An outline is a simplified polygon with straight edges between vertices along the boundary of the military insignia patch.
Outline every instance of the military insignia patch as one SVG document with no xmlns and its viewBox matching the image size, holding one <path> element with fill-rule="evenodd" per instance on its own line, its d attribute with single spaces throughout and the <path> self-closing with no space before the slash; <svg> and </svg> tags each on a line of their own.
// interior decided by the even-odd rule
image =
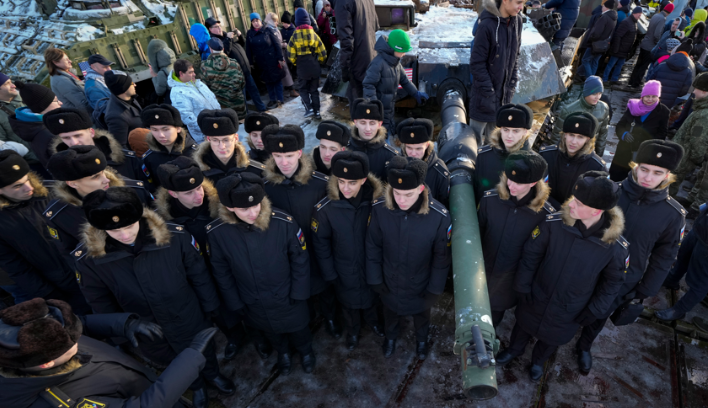
<svg viewBox="0 0 708 408">
<path fill-rule="evenodd" d="M 367 228 L 370 224 L 371 218 L 371 214 L 370 212 L 367 223 Z"/>
<path fill-rule="evenodd" d="M 319 225 L 318 221 L 314 218 L 312 218 L 311 221 L 311 227 L 312 231 L 316 233 L 318 229 Z"/>
<path fill-rule="evenodd" d="M 79 284 L 81 284 L 81 275 L 77 270 L 75 273 L 76 279 Z"/>
<path fill-rule="evenodd" d="M 451 239 L 452 225 L 450 225 L 447 230 L 447 237 L 448 241 Z"/>
<path fill-rule="evenodd" d="M 77 408 L 99 408 L 106 407 L 106 404 L 93 400 L 83 398 L 79 400 L 75 406 Z"/>
<path fill-rule="evenodd" d="M 194 237 L 192 235 L 191 239 L 191 243 L 192 245 L 199 254 L 201 255 L 201 252 L 200 247 L 198 243 Z"/>
<path fill-rule="evenodd" d="M 60 239 L 57 230 L 48 226 L 47 226 L 50 236 L 54 239 L 58 240 Z"/>
<path fill-rule="evenodd" d="M 680 239 L 679 241 L 681 242 L 683 240 L 685 231 L 685 224 L 684 224 L 680 232 Z"/>
<path fill-rule="evenodd" d="M 141 167 L 142 170 L 146 177 L 150 178 L 150 173 L 145 164 L 144 163 Z"/>
<path fill-rule="evenodd" d="M 539 226 L 536 226 L 532 232 L 532 239 L 533 239 L 537 238 L 540 234 L 540 230 Z"/>
<path fill-rule="evenodd" d="M 208 243 L 206 245 L 206 249 L 207 255 L 210 255 L 210 247 Z"/>
<path fill-rule="evenodd" d="M 625 261 L 625 268 L 627 269 L 629 267 L 630 261 L 630 256 L 629 254 Z"/>
<path fill-rule="evenodd" d="M 297 235 L 298 240 L 301 246 L 302 250 L 306 250 L 306 244 L 304 235 L 301 229 L 299 229 Z"/>
<path fill-rule="evenodd" d="M 549 179 L 548 175 L 546 175 L 543 181 L 543 182 L 547 184 Z"/>
</svg>

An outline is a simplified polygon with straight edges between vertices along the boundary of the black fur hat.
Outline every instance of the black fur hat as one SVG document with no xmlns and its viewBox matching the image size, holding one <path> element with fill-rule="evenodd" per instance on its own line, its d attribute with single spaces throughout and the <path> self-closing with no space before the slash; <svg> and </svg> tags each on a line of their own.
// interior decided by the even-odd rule
<svg viewBox="0 0 708 408">
<path fill-rule="evenodd" d="M 84 109 L 64 108 L 60 108 L 50 111 L 43 115 L 43 122 L 45 126 L 52 134 L 57 135 L 63 133 L 74 132 L 80 130 L 88 129 L 92 127 L 92 121 L 90 115 Z"/>
<path fill-rule="evenodd" d="M 233 109 L 227 108 L 226 109 L 212 110 L 204 110 L 200 112 L 197 118 L 197 122 L 200 129 L 205 136 L 229 136 L 238 133 L 239 123 L 238 115 Z"/>
<path fill-rule="evenodd" d="M 9 307 L 0 311 L 0 367 L 20 369 L 34 367 L 47 363 L 63 355 L 77 343 L 83 331 L 83 327 L 81 322 L 72 311 L 70 305 L 63 301 L 57 300 L 45 300 L 41 298 L 36 298 Z"/>
<path fill-rule="evenodd" d="M 705 92 L 708 92 L 708 75 L 707 73 L 703 73 L 695 77 L 692 86 L 695 88 Z"/>
<path fill-rule="evenodd" d="M 497 110 L 496 127 L 519 128 L 531 129 L 533 122 L 533 111 L 527 106 L 523 104 L 506 104 Z"/>
<path fill-rule="evenodd" d="M 432 121 L 427 119 L 422 119 L 408 118 L 398 123 L 396 128 L 396 132 L 401 143 L 410 144 L 420 144 L 432 140 L 434 126 Z"/>
<path fill-rule="evenodd" d="M 509 155 L 506 160 L 504 170 L 508 179 L 516 183 L 523 184 L 528 184 L 540 181 L 546 173 L 548 165 L 544 159 L 538 154 L 532 151 L 527 151 L 521 150 Z"/>
<path fill-rule="evenodd" d="M 684 155 L 684 148 L 680 145 L 672 141 L 656 139 L 651 139 L 642 142 L 638 150 L 635 162 L 639 164 L 643 163 L 653 165 L 673 171 L 678 167 Z"/>
<path fill-rule="evenodd" d="M 563 133 L 570 133 L 579 134 L 593 139 L 596 135 L 596 131 L 598 127 L 598 121 L 594 116 L 586 112 L 573 112 L 565 120 L 563 126 Z"/>
<path fill-rule="evenodd" d="M 28 164 L 19 154 L 12 150 L 7 149 L 0 151 L 0 188 L 5 187 L 21 179 L 29 173 L 30 169 Z"/>
<path fill-rule="evenodd" d="M 427 164 L 419 159 L 399 156 L 392 157 L 387 166 L 387 179 L 392 188 L 400 190 L 411 190 L 425 183 L 427 171 Z"/>
<path fill-rule="evenodd" d="M 338 143 L 343 146 L 347 145 L 351 136 L 351 132 L 349 127 L 335 121 L 325 120 L 320 123 L 317 129 L 316 138 L 319 140 L 325 139 Z"/>
<path fill-rule="evenodd" d="M 610 179 L 608 173 L 601 171 L 589 171 L 580 175 L 572 191 L 575 198 L 585 205 L 592 208 L 602 210 L 609 210 L 616 206 L 620 197 L 620 190 L 619 185 Z"/>
<path fill-rule="evenodd" d="M 179 192 L 192 190 L 200 186 L 204 179 L 202 172 L 198 165 L 192 158 L 185 156 L 179 156 L 173 160 L 159 166 L 157 170 L 157 175 L 161 186 L 167 190 Z"/>
<path fill-rule="evenodd" d="M 277 117 L 267 113 L 256 112 L 252 112 L 247 114 L 244 123 L 244 128 L 247 133 L 250 133 L 256 131 L 262 131 L 266 126 L 271 125 L 279 125 L 279 121 Z"/>
<path fill-rule="evenodd" d="M 345 151 L 347 150 L 336 153 L 331 160 L 331 174 L 339 178 L 350 180 L 359 180 L 367 177 L 369 172 L 369 161 L 368 157 L 365 153 L 356 151 Z"/>
<path fill-rule="evenodd" d="M 55 180 L 66 181 L 72 181 L 77 180 L 94 175 L 104 170 L 107 166 L 107 161 L 105 156 L 97 147 L 93 146 L 77 145 L 56 153 L 50 157 L 46 168 Z"/>
<path fill-rule="evenodd" d="M 353 105 L 352 110 L 353 113 L 351 118 L 352 120 L 363 119 L 367 119 L 380 121 L 384 121 L 384 110 L 382 102 L 377 100 L 371 101 L 367 99 L 359 98 L 352 102 Z"/>
<path fill-rule="evenodd" d="M 183 124 L 180 112 L 171 105 L 165 104 L 153 104 L 144 108 L 141 113 L 141 119 L 144 127 L 148 128 L 151 126 L 157 126 L 166 125 L 176 127 L 183 127 Z"/>
<path fill-rule="evenodd" d="M 245 172 L 240 173 L 235 173 L 222 179 L 217 183 L 216 187 L 220 202 L 225 206 L 231 208 L 249 208 L 259 204 L 265 196 L 264 183 L 262 179 L 253 173 Z"/>
<path fill-rule="evenodd" d="M 143 206 L 136 192 L 131 187 L 111 187 L 106 190 L 97 190 L 84 197 L 83 203 L 83 207 L 88 223 L 99 230 L 112 230 L 121 228 L 132 225 L 140 220 L 143 214 Z"/>
<path fill-rule="evenodd" d="M 300 127 L 295 125 L 286 125 L 282 127 L 278 127 L 277 125 L 269 125 L 262 131 L 261 136 L 264 146 L 264 150 L 270 153 L 283 153 L 292 152 L 303 149 L 305 145 L 304 137 L 304 133 Z"/>
</svg>

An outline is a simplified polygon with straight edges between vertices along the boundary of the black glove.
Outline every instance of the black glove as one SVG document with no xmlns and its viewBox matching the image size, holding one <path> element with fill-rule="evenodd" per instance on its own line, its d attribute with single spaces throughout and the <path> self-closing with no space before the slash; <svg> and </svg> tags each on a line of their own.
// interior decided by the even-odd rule
<svg viewBox="0 0 708 408">
<path fill-rule="evenodd" d="M 218 329 L 215 327 L 211 327 L 201 331 L 195 335 L 189 347 L 203 354 L 205 350 L 214 336 Z"/>
<path fill-rule="evenodd" d="M 373 291 L 374 291 L 380 295 L 388 294 L 391 292 L 390 291 L 385 284 L 386 283 L 379 283 L 381 284 L 373 285 L 372 287 Z"/>
<path fill-rule="evenodd" d="M 350 76 L 350 72 L 349 70 L 345 70 L 343 69 L 341 73 L 341 76 L 342 82 L 349 82 L 351 78 Z"/>
<path fill-rule="evenodd" d="M 430 308 L 434 305 L 437 300 L 439 296 L 432 293 L 426 290 L 426 291 L 420 296 L 424 298 L 424 304 L 426 309 Z"/>
<path fill-rule="evenodd" d="M 141 334 L 147 337 L 151 340 L 154 340 L 154 335 L 159 338 L 163 338 L 162 327 L 155 323 L 149 322 L 134 317 L 128 319 L 125 324 L 124 337 L 129 340 L 134 347 L 138 348 L 138 341 L 135 334 Z"/>
<path fill-rule="evenodd" d="M 586 326 L 589 325 L 594 322 L 597 318 L 590 310 L 587 306 L 575 319 L 575 322 L 582 326 Z"/>
<path fill-rule="evenodd" d="M 526 293 L 517 291 L 516 294 L 517 298 L 517 302 L 520 304 L 531 305 L 533 304 L 533 298 L 531 292 Z"/>
</svg>

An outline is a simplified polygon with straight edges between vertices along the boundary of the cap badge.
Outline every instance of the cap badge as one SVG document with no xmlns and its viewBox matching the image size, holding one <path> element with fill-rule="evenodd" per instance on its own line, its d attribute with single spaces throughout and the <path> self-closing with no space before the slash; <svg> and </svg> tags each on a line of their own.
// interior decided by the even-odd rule
<svg viewBox="0 0 708 408">
<path fill-rule="evenodd" d="M 510 122 L 513 118 L 513 116 L 511 115 L 510 116 L 509 114 L 508 119 Z"/>
<path fill-rule="evenodd" d="M 369 114 L 371 113 L 370 109 L 366 109 L 366 113 Z"/>
<path fill-rule="evenodd" d="M 580 124 L 578 123 L 576 123 L 575 126 L 575 128 L 579 128 Z"/>
<path fill-rule="evenodd" d="M 658 158 L 662 157 L 662 153 L 660 152 L 658 153 L 657 154 L 657 158 Z"/>
<path fill-rule="evenodd" d="M 576 190 L 578 190 L 578 186 L 576 184 L 575 189 Z"/>
<path fill-rule="evenodd" d="M 96 158 L 95 161 L 95 163 L 100 165 L 101 163 L 100 159 Z"/>
<path fill-rule="evenodd" d="M 12 168 L 14 170 L 20 170 L 20 166 L 18 165 L 13 165 Z"/>
<path fill-rule="evenodd" d="M 331 136 L 331 131 L 327 131 L 326 135 L 327 133 L 327 136 Z"/>
<path fill-rule="evenodd" d="M 402 180 L 403 181 L 400 177 L 398 180 L 399 185 L 400 184 L 402 184 Z"/>
<path fill-rule="evenodd" d="M 343 170 L 343 172 L 347 173 L 348 171 L 349 170 L 345 167 Z"/>
<path fill-rule="evenodd" d="M 159 115 L 156 114 L 155 117 L 155 119 L 159 119 Z"/>
<path fill-rule="evenodd" d="M 260 121 L 256 121 L 256 125 L 260 125 L 262 123 Z"/>
<path fill-rule="evenodd" d="M 254 201 L 254 197 L 253 196 L 249 196 L 248 199 L 249 202 L 253 202 Z"/>
<path fill-rule="evenodd" d="M 411 132 L 410 135 L 411 138 L 414 138 L 415 135 L 414 132 Z"/>
<path fill-rule="evenodd" d="M 190 184 L 195 184 L 195 180 L 196 182 L 195 178 L 190 178 L 189 181 Z"/>
<path fill-rule="evenodd" d="M 512 175 L 516 175 L 516 174 L 515 170 L 512 170 Z"/>
<path fill-rule="evenodd" d="M 112 219 L 112 221 L 116 223 L 120 221 L 120 220 L 119 216 L 113 216 Z"/>
<path fill-rule="evenodd" d="M 282 142 L 280 142 L 279 145 L 280 148 L 283 148 L 284 147 Z"/>
<path fill-rule="evenodd" d="M 64 124 L 65 123 L 64 119 L 59 119 L 58 121 L 60 124 Z"/>
<path fill-rule="evenodd" d="M 214 129 L 218 129 L 219 125 L 216 123 L 214 123 L 213 126 Z"/>
</svg>

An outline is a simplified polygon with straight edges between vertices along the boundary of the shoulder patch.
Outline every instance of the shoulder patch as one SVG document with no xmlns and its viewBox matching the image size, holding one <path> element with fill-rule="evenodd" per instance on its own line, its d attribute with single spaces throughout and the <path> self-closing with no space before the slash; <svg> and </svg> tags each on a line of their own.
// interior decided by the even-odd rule
<svg viewBox="0 0 708 408">
<path fill-rule="evenodd" d="M 449 211 L 440 203 L 436 200 L 431 200 L 430 203 L 430 207 L 441 214 L 445 217 L 447 217 Z"/>
<path fill-rule="evenodd" d="M 101 402 L 97 399 L 92 397 L 92 399 L 82 398 L 80 398 L 75 406 L 75 408 L 103 408 L 107 406 L 106 404 Z"/>
<path fill-rule="evenodd" d="M 225 223 L 222 219 L 219 218 L 211 222 L 205 226 L 207 233 L 208 234 L 217 228 Z"/>
<path fill-rule="evenodd" d="M 591 155 L 592 159 L 594 160 L 603 166 L 607 165 L 606 164 L 606 162 L 595 153 L 593 152 Z"/>
<path fill-rule="evenodd" d="M 169 231 L 171 232 L 180 233 L 184 233 L 185 231 L 185 227 L 181 225 L 167 222 L 166 225 Z"/>
<path fill-rule="evenodd" d="M 448 170 L 444 165 L 439 162 L 437 162 L 432 166 L 435 170 L 446 178 L 450 176 L 450 174 Z"/>
<path fill-rule="evenodd" d="M 45 210 L 43 214 L 45 218 L 50 220 L 54 218 L 58 213 L 69 205 L 68 203 L 62 202 L 58 199 L 53 199 Z"/>
<path fill-rule="evenodd" d="M 85 245 L 84 243 L 80 243 L 71 253 L 72 258 L 77 261 L 83 259 L 86 255 L 88 251 L 86 250 Z"/>
<path fill-rule="evenodd" d="M 319 179 L 319 180 L 327 182 L 329 181 L 329 176 L 328 176 L 323 173 L 317 171 L 313 171 L 312 174 L 313 178 Z"/>
<path fill-rule="evenodd" d="M 539 150 L 540 152 L 553 151 L 557 150 L 558 148 L 558 146 L 556 145 L 551 145 L 549 146 L 542 146 Z"/>
<path fill-rule="evenodd" d="M 142 157 L 143 159 L 149 156 L 153 151 L 151 149 L 147 149 L 149 150 L 145 151 Z"/>
<path fill-rule="evenodd" d="M 281 220 L 289 223 L 293 223 L 294 222 L 293 217 L 289 214 L 285 212 L 278 210 L 273 210 L 271 216 L 272 214 L 272 218 Z"/>
<path fill-rule="evenodd" d="M 253 167 L 255 167 L 262 170 L 265 170 L 265 165 L 260 162 L 253 160 L 249 160 L 249 165 Z"/>
<path fill-rule="evenodd" d="M 123 179 L 124 183 L 126 187 L 141 188 L 146 188 L 145 183 L 146 182 L 135 180 L 127 179 Z"/>
<path fill-rule="evenodd" d="M 545 221 L 548 222 L 554 221 L 558 221 L 562 219 L 562 214 L 559 212 L 551 214 L 550 214 L 546 216 Z"/>
<path fill-rule="evenodd" d="M 331 200 L 329 197 L 326 197 L 321 200 L 314 206 L 316 210 L 317 211 L 318 211 L 325 207 Z"/>
<path fill-rule="evenodd" d="M 377 205 L 382 204 L 386 201 L 385 200 L 383 197 L 379 197 L 379 198 L 373 200 L 372 202 L 372 206 L 376 206 Z"/>
<path fill-rule="evenodd" d="M 485 145 L 479 148 L 477 153 L 479 154 L 488 152 L 492 150 L 492 147 L 489 145 Z"/>
<path fill-rule="evenodd" d="M 687 211 L 685 209 L 677 200 L 670 196 L 668 196 L 666 200 L 670 205 L 684 217 L 687 215 Z"/>
<path fill-rule="evenodd" d="M 547 211 L 550 214 L 552 214 L 556 212 L 555 208 L 547 201 L 546 201 L 543 206 L 543 209 Z"/>
<path fill-rule="evenodd" d="M 621 234 L 618 239 L 617 237 L 617 242 L 626 250 L 627 250 L 630 244 L 629 243 Z"/>
<path fill-rule="evenodd" d="M 387 143 L 386 142 L 383 146 L 384 148 L 393 153 L 396 155 L 399 155 L 399 151 L 395 148 Z"/>
<path fill-rule="evenodd" d="M 491 189 L 493 190 L 488 190 L 484 192 L 483 198 L 492 197 L 499 195 L 496 189 Z"/>
<path fill-rule="evenodd" d="M 540 230 L 539 226 L 537 226 L 533 229 L 532 234 L 532 239 L 536 239 L 540 234 Z"/>
</svg>

